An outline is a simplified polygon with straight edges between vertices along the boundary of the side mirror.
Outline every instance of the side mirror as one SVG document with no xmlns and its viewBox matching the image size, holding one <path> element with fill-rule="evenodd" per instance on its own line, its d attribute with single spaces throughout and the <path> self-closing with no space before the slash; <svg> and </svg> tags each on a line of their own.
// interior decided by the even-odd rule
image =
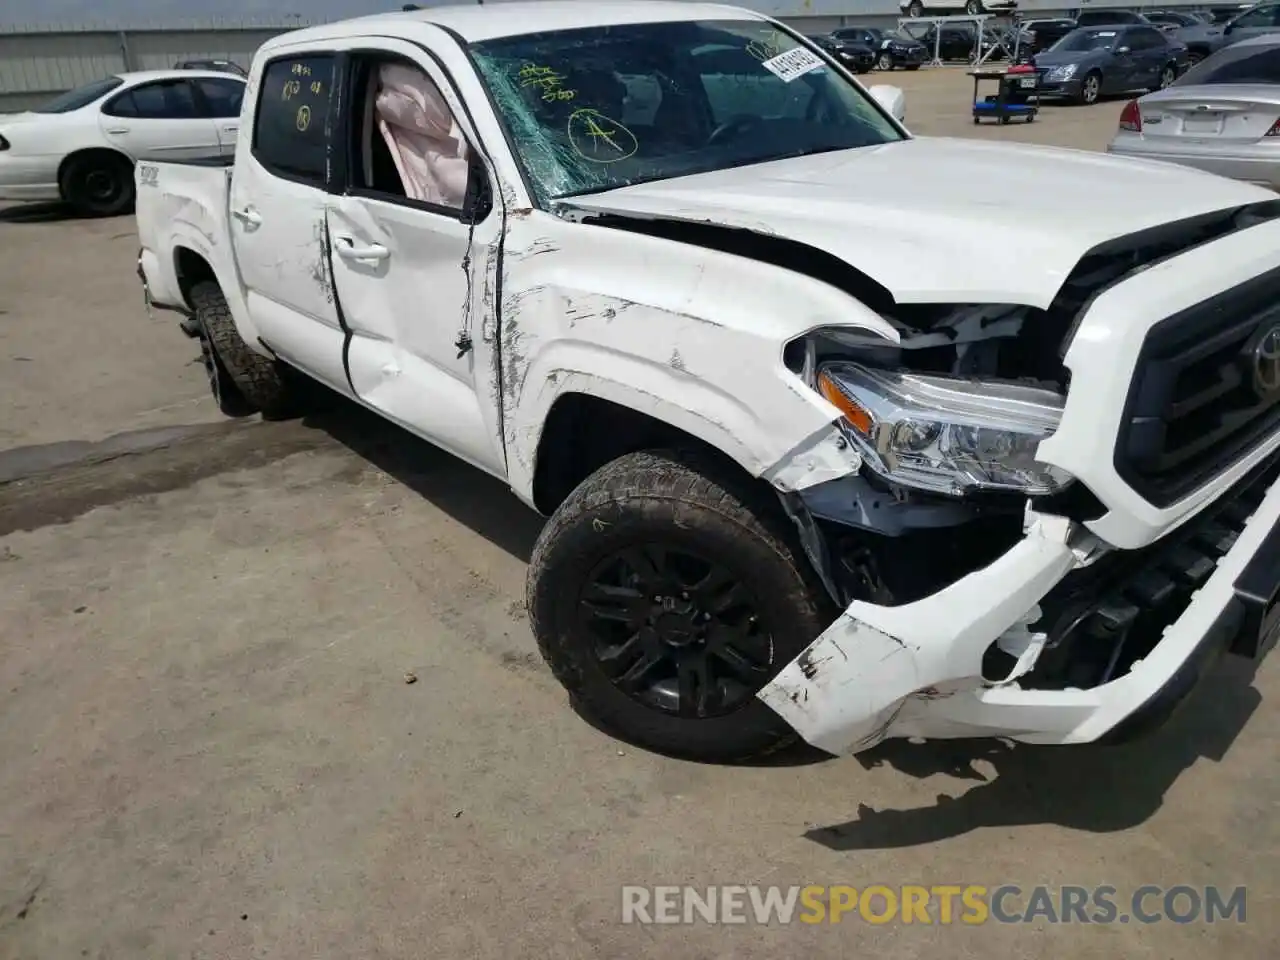
<svg viewBox="0 0 1280 960">
<path fill-rule="evenodd" d="M 1228 35 L 1232 33 L 1235 29 L 1235 25 L 1234 20 L 1226 24 L 1223 29 L 1224 35 Z"/>
<path fill-rule="evenodd" d="M 892 116 L 901 123 L 905 121 L 905 95 L 901 88 L 891 85 L 882 85 L 871 86 L 867 92 Z"/>
</svg>

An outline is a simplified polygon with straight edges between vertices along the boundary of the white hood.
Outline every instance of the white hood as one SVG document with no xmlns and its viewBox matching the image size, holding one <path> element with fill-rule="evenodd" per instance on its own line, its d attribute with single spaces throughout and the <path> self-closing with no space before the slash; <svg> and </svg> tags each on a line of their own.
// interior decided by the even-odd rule
<svg viewBox="0 0 1280 960">
<path fill-rule="evenodd" d="M 1048 307 L 1073 267 L 1095 245 L 1155 226 L 1276 197 L 1266 190 L 1186 168 L 1073 150 L 943 138 L 918 138 L 898 143 L 754 165 L 631 186 L 564 200 L 564 206 L 586 211 L 714 223 L 788 238 L 829 252 L 876 280 L 901 303 L 992 302 Z"/>
</svg>

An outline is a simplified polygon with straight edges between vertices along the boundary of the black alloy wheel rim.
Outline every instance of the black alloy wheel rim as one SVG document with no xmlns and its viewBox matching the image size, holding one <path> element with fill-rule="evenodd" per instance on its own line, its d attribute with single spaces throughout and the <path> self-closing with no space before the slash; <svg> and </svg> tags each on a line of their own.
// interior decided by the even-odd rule
<svg viewBox="0 0 1280 960">
<path fill-rule="evenodd" d="M 586 634 L 597 666 L 617 689 L 645 707 L 682 719 L 707 719 L 727 715 L 744 707 L 773 675 L 773 643 L 758 614 L 754 600 L 735 573 L 688 548 L 660 542 L 647 542 L 620 549 L 595 566 L 579 596 L 579 624 Z"/>
</svg>

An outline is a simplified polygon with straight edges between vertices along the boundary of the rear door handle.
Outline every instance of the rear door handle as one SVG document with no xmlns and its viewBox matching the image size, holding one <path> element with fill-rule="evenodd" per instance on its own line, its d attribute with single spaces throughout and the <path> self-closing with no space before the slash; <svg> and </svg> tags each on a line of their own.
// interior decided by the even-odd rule
<svg viewBox="0 0 1280 960">
<path fill-rule="evenodd" d="M 367 246 L 355 246 L 353 237 L 339 236 L 335 238 L 338 243 L 336 251 L 341 258 L 350 261 L 367 261 L 380 262 L 390 257 L 390 250 L 381 244 L 371 244 Z"/>
<path fill-rule="evenodd" d="M 108 128 L 107 133 L 113 135 L 122 135 L 130 133 L 130 127 L 114 127 L 112 128 Z"/>
<path fill-rule="evenodd" d="M 260 225 L 262 221 L 261 216 L 251 207 L 247 207 L 240 209 L 232 209 L 231 214 L 238 220 L 247 227 L 256 227 Z"/>
</svg>

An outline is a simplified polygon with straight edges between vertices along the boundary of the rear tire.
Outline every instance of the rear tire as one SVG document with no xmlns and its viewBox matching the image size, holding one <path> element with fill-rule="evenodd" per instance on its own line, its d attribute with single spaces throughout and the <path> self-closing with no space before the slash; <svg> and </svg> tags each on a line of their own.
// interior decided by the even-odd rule
<svg viewBox="0 0 1280 960">
<path fill-rule="evenodd" d="M 908 7 L 908 15 L 911 17 L 921 17 L 924 12 L 924 6 L 921 0 L 913 0 Z"/>
<path fill-rule="evenodd" d="M 205 280 L 192 288 L 190 296 L 200 328 L 203 349 L 207 349 L 206 368 L 210 370 L 211 386 L 221 409 L 230 416 L 245 416 L 260 411 L 265 419 L 283 419 L 294 415 L 296 408 L 295 390 L 290 381 L 290 372 L 281 364 L 251 350 L 239 335 L 225 297 L 215 282 Z M 215 379 L 219 369 L 227 376 L 224 384 Z M 234 391 L 219 389 L 225 385 L 234 386 Z"/>
<path fill-rule="evenodd" d="M 1163 67 L 1156 86 L 1151 88 L 1151 92 L 1165 89 L 1172 85 L 1177 76 L 1176 66 L 1173 64 L 1168 64 Z"/>
<path fill-rule="evenodd" d="M 89 152 L 71 159 L 60 174 L 59 187 L 64 200 L 79 214 L 85 216 L 114 216 L 126 213 L 134 206 L 135 194 L 132 164 L 123 156 L 105 151 Z"/>
<path fill-rule="evenodd" d="M 882 52 L 879 56 L 877 62 L 877 67 L 883 71 L 892 71 L 895 65 L 893 57 L 888 52 Z"/>
<path fill-rule="evenodd" d="M 576 704 L 601 727 L 643 747 L 672 756 L 712 762 L 731 762 L 768 754 L 796 742 L 796 733 L 754 694 L 805 648 L 835 617 L 802 552 L 791 545 L 793 531 L 775 500 L 727 465 L 703 455 L 672 451 L 647 451 L 624 456 L 597 470 L 577 487 L 551 517 L 535 544 L 528 575 L 527 600 L 532 627 L 543 657 Z"/>
</svg>

